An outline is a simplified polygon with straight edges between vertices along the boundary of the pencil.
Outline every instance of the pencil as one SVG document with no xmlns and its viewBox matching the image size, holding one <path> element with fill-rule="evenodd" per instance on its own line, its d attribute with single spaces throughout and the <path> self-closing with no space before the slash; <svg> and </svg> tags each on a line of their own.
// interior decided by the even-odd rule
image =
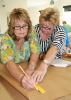
<svg viewBox="0 0 71 100">
<path fill-rule="evenodd" d="M 41 93 L 44 94 L 45 92 L 45 91 L 39 84 L 35 84 L 35 86 L 34 86 L 36 90 L 37 90 Z M 26 77 L 29 78 L 29 77 L 22 67 L 21 66 L 20 64 L 19 67 L 20 69 Z"/>
<path fill-rule="evenodd" d="M 29 77 L 21 66 L 20 64 L 19 67 L 23 73 L 28 79 Z"/>
</svg>

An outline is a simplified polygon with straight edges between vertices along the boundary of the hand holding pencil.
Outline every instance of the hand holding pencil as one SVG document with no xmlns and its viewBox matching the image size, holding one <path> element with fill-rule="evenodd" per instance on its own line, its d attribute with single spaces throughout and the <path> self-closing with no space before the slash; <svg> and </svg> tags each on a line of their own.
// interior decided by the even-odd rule
<svg viewBox="0 0 71 100">
<path fill-rule="evenodd" d="M 28 74 L 24 71 L 24 69 L 19 65 L 20 70 L 23 72 L 24 76 L 21 81 L 23 87 L 27 89 L 31 89 L 34 88 L 34 84 L 35 84 Z"/>
<path fill-rule="evenodd" d="M 38 84 L 35 84 L 27 74 L 19 64 L 19 67 L 23 73 L 26 77 L 24 77 L 24 81 L 23 82 L 25 87 L 28 88 L 34 88 L 39 91 L 39 92 L 43 94 L 44 92 L 45 94 L 45 90 Z M 31 83 L 31 81 L 32 81 L 32 82 Z"/>
</svg>

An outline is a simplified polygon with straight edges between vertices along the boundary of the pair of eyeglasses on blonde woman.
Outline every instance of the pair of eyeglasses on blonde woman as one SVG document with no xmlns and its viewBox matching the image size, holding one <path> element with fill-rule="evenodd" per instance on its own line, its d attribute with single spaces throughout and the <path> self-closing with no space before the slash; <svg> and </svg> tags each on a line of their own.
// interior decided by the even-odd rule
<svg viewBox="0 0 71 100">
<path fill-rule="evenodd" d="M 41 24 L 40 28 L 43 29 L 48 30 L 52 30 L 53 28 L 53 26 L 42 26 Z"/>
<path fill-rule="evenodd" d="M 47 27 L 45 27 L 41 26 L 41 29 L 50 30 L 53 28 Z"/>
<path fill-rule="evenodd" d="M 13 29 L 16 30 L 27 29 L 28 29 L 28 25 L 22 25 L 24 26 L 16 25 L 18 26 L 14 26 Z"/>
</svg>

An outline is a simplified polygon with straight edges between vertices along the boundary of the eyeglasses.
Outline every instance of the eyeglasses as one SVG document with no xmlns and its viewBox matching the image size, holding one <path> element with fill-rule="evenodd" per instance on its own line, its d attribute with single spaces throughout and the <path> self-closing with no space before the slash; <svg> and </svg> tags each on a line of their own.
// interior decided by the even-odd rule
<svg viewBox="0 0 71 100">
<path fill-rule="evenodd" d="M 51 27 L 47 27 L 41 26 L 41 29 L 51 30 L 53 28 Z"/>
<path fill-rule="evenodd" d="M 15 31 L 16 30 L 27 29 L 28 29 L 28 25 L 25 25 L 21 26 L 17 26 L 13 27 Z"/>
</svg>

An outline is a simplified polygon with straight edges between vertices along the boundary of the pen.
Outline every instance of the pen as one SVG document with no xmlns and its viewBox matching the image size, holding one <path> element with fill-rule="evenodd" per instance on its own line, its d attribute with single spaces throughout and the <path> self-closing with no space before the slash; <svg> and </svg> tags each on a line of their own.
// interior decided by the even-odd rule
<svg viewBox="0 0 71 100">
<path fill-rule="evenodd" d="M 44 94 L 45 92 L 45 91 L 39 84 L 35 84 L 35 89 L 39 91 L 40 93 Z M 20 64 L 19 67 L 20 69 L 26 77 L 29 78 L 29 77 L 22 67 L 21 66 Z"/>
</svg>

